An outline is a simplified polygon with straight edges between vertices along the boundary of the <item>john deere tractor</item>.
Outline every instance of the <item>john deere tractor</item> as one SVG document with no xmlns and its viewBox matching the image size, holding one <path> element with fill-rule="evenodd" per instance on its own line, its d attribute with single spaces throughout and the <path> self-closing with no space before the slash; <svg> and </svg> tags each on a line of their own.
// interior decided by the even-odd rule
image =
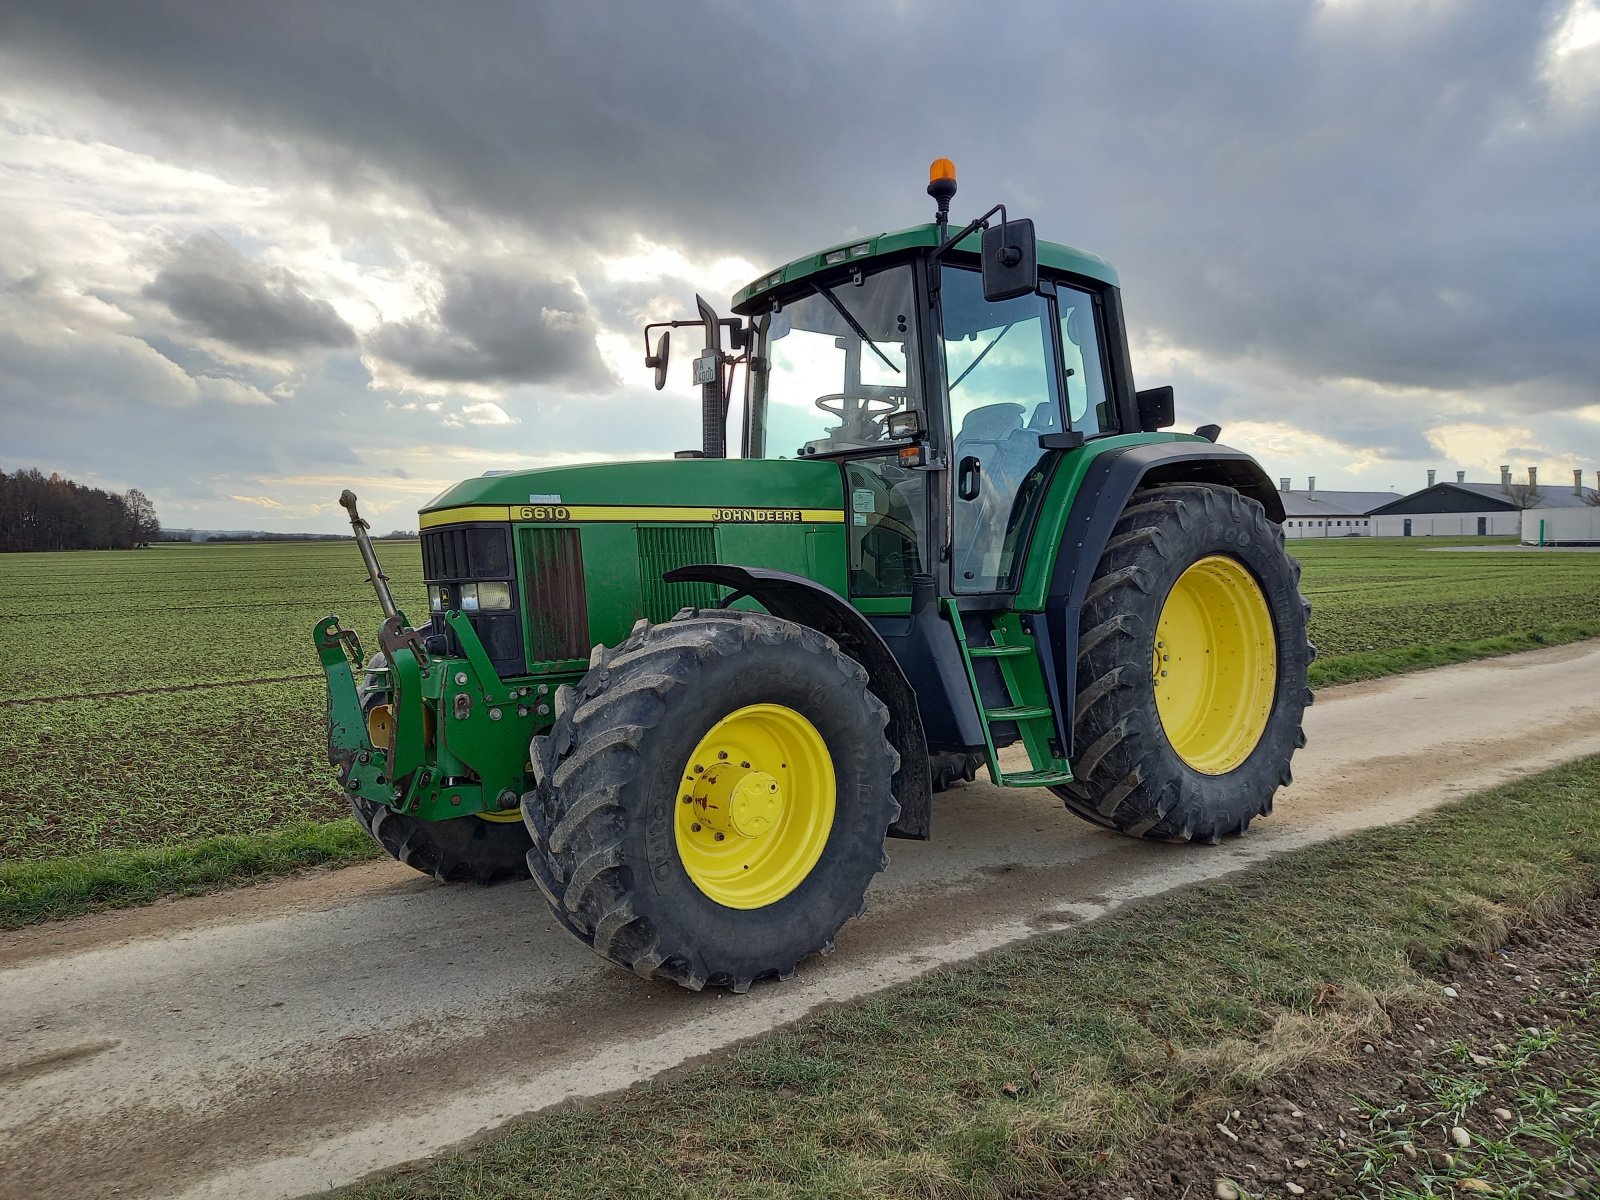
<svg viewBox="0 0 1600 1200">
<path fill-rule="evenodd" d="M 935 221 L 830 247 L 765 273 L 737 294 L 726 319 L 697 297 L 698 315 L 645 329 L 646 363 L 665 382 L 672 326 L 704 335 L 692 372 L 702 394 L 703 445 L 664 461 L 605 463 L 498 474 L 457 483 L 420 511 L 421 549 L 430 611 L 418 626 L 396 609 L 351 493 L 343 497 L 386 616 L 373 657 L 331 616 L 314 633 L 328 685 L 329 754 L 358 818 L 392 856 L 439 879 L 490 882 L 531 875 L 559 922 L 602 956 L 643 976 L 742 990 L 829 949 L 886 863 L 885 838 L 929 838 L 934 791 L 983 767 L 1001 788 L 1047 788 L 1074 814 L 1131 837 L 1218 842 L 1268 812 L 1302 738 L 1309 646 L 1296 563 L 1285 554 L 1278 494 L 1252 457 L 1217 443 L 1216 427 L 1175 434 L 1172 388 L 1135 389 L 1116 272 L 1097 256 L 1045 241 L 999 206 L 952 233 L 953 166 L 939 159 L 932 169 Z"/>
</svg>

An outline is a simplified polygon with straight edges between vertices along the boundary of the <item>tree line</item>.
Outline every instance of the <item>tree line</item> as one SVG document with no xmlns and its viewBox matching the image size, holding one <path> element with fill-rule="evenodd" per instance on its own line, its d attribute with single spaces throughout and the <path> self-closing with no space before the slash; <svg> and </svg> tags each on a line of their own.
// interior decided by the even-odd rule
<svg viewBox="0 0 1600 1200">
<path fill-rule="evenodd" d="M 55 473 L 48 476 L 33 468 L 8 474 L 0 470 L 0 552 L 100 549 L 128 549 L 146 545 L 158 537 L 161 529 L 153 504 L 139 489 L 132 489 L 122 495 L 74 482 Z"/>
</svg>

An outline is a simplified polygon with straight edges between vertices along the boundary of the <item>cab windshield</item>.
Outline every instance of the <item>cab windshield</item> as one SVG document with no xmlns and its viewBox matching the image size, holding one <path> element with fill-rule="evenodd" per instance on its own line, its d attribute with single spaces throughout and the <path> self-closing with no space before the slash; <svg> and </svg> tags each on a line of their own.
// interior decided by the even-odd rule
<svg viewBox="0 0 1600 1200">
<path fill-rule="evenodd" d="M 757 319 L 756 357 L 768 364 L 765 371 L 752 371 L 745 453 L 750 458 L 790 458 L 858 452 L 889 444 L 886 417 L 898 411 L 921 408 L 915 296 L 911 266 L 904 264 L 826 286 L 821 284 Z"/>
</svg>

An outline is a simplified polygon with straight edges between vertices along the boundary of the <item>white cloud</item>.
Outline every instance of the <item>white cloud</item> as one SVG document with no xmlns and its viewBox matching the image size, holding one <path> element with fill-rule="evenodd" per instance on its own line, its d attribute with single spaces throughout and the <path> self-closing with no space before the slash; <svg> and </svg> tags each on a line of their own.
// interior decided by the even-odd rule
<svg viewBox="0 0 1600 1200">
<path fill-rule="evenodd" d="M 520 423 L 518 419 L 511 416 L 497 403 L 490 401 L 482 401 L 463 405 L 460 410 L 445 417 L 442 423 L 448 426 L 472 425 L 487 426 L 506 426 Z"/>
</svg>

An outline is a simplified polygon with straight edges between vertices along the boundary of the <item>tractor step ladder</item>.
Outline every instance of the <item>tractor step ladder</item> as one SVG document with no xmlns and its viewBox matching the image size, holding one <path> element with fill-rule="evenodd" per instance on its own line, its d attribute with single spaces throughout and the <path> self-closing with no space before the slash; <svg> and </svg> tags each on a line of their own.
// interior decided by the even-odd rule
<svg viewBox="0 0 1600 1200">
<path fill-rule="evenodd" d="M 951 602 L 946 600 L 946 615 L 952 623 L 974 698 L 979 705 L 991 774 L 996 785 L 1014 787 L 1042 787 L 1066 783 L 1074 779 L 1068 761 L 1055 753 L 1059 747 L 1056 721 L 1033 638 L 1023 627 L 1021 617 L 1016 613 L 979 614 L 989 625 L 989 644 L 969 644 L 962 615 Z M 1015 723 L 1030 760 L 1030 770 L 1006 774 L 1001 768 L 994 739 L 994 726 L 1004 723 Z M 975 666 L 977 660 L 996 661 L 1010 702 L 994 708 L 984 707 Z"/>
</svg>

